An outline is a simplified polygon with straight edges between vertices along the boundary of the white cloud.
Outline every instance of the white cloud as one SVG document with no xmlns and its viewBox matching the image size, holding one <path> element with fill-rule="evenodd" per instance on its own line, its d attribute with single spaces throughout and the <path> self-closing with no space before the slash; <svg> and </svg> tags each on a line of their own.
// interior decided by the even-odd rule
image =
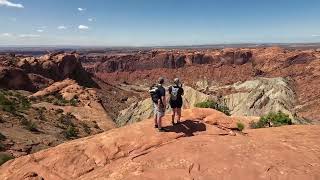
<svg viewBox="0 0 320 180">
<path fill-rule="evenodd" d="M 23 8 L 25 7 L 21 4 L 19 4 L 13 3 L 7 0 L 0 0 L 0 6 L 5 6 L 19 8 Z"/>
<path fill-rule="evenodd" d="M 82 30 L 86 30 L 90 28 L 89 27 L 84 25 L 80 25 L 79 24 L 78 29 Z"/>
<path fill-rule="evenodd" d="M 78 8 L 78 11 L 85 11 L 87 9 L 83 8 Z"/>
<path fill-rule="evenodd" d="M 310 35 L 313 37 L 320 37 L 320 34 L 313 34 L 315 35 Z"/>
<path fill-rule="evenodd" d="M 94 21 L 94 19 L 92 18 L 88 18 L 89 23 L 90 22 Z"/>
<path fill-rule="evenodd" d="M 20 34 L 19 37 L 22 38 L 35 38 L 40 37 L 40 35 L 34 34 Z"/>
<path fill-rule="evenodd" d="M 60 26 L 58 26 L 57 29 L 62 30 L 67 29 L 67 27 L 62 25 Z"/>
<path fill-rule="evenodd" d="M 39 29 L 37 30 L 36 31 L 41 33 L 45 31 L 43 29 Z"/>
<path fill-rule="evenodd" d="M 7 37 L 11 37 L 13 35 L 10 33 L 2 33 L 1 36 Z"/>
</svg>

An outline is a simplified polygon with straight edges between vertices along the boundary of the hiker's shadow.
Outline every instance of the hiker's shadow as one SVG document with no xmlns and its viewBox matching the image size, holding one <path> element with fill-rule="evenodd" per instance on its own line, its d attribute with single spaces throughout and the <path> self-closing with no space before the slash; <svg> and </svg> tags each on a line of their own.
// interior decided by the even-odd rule
<svg viewBox="0 0 320 180">
<path fill-rule="evenodd" d="M 184 133 L 186 137 L 187 136 L 194 136 L 194 133 L 197 132 L 206 131 L 206 125 L 204 123 L 197 121 L 190 120 L 186 120 L 178 124 L 177 124 L 173 126 L 169 126 L 165 127 L 165 128 L 167 132 Z"/>
</svg>

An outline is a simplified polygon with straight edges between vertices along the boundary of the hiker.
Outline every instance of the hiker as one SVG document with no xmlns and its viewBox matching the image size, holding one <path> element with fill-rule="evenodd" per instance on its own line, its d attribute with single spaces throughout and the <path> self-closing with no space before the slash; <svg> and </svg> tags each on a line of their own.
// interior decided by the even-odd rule
<svg viewBox="0 0 320 180">
<path fill-rule="evenodd" d="M 182 96 L 184 95 L 184 91 L 181 84 L 179 79 L 177 78 L 175 78 L 174 81 L 174 85 L 169 87 L 168 91 L 169 91 L 170 96 L 169 103 L 172 109 L 172 125 L 175 125 L 175 117 L 177 114 L 177 124 L 181 123 L 180 122 L 181 114 L 181 108 L 183 103 Z"/>
<path fill-rule="evenodd" d="M 160 77 L 157 84 L 152 85 L 152 86 L 149 91 L 150 94 L 153 102 L 154 110 L 154 118 L 155 128 L 159 128 L 157 129 L 161 132 L 165 132 L 165 130 L 162 126 L 162 117 L 164 116 L 166 107 L 165 89 L 163 86 L 164 82 L 164 78 Z"/>
</svg>

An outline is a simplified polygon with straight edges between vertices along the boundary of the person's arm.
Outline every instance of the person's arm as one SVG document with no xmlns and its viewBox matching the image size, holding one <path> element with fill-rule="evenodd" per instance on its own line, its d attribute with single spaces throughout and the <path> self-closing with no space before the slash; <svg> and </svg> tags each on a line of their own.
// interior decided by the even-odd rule
<svg viewBox="0 0 320 180">
<path fill-rule="evenodd" d="M 161 98 L 160 96 L 162 103 L 162 104 L 165 110 L 166 106 L 166 98 L 165 94 L 166 94 L 164 87 L 162 90 L 161 88 L 161 94 L 160 92 L 161 96 Z M 160 101 L 160 103 L 161 103 L 161 102 Z"/>
</svg>

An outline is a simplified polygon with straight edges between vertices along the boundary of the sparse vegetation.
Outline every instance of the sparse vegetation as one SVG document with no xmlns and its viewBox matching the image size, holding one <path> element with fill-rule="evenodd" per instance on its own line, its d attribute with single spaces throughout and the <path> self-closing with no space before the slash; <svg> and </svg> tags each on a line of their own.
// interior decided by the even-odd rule
<svg viewBox="0 0 320 180">
<path fill-rule="evenodd" d="M 55 96 L 56 98 L 51 102 L 55 105 L 60 106 L 66 106 L 68 103 L 67 99 L 66 101 L 60 94 Z"/>
<path fill-rule="evenodd" d="M 239 131 L 243 131 L 243 130 L 245 127 L 243 123 L 239 122 L 237 123 L 237 127 Z"/>
<path fill-rule="evenodd" d="M 58 120 L 60 123 L 68 127 L 69 126 L 75 126 L 72 121 L 73 118 L 76 118 L 70 113 L 66 113 L 68 114 L 61 114 L 61 115 Z"/>
<path fill-rule="evenodd" d="M 51 95 L 38 99 L 33 100 L 36 101 L 43 101 L 51 103 L 58 106 L 69 106 L 67 105 L 73 106 L 77 106 L 79 102 L 78 97 L 75 96 L 75 97 L 70 100 L 66 100 L 61 94 L 57 93 L 52 95 Z"/>
<path fill-rule="evenodd" d="M 45 113 L 45 109 L 46 111 L 45 107 L 39 107 L 41 108 L 36 108 L 36 112 L 37 110 L 39 120 L 43 121 L 47 121 L 47 120 L 44 113 Z"/>
<path fill-rule="evenodd" d="M 229 108 L 226 106 L 218 103 L 211 100 L 207 101 L 206 101 L 195 104 L 195 107 L 204 108 L 211 108 L 219 111 L 224 113 L 225 114 L 229 116 L 231 115 L 230 112 Z"/>
<path fill-rule="evenodd" d="M 6 139 L 6 138 L 0 131 L 0 141 L 2 141 Z"/>
<path fill-rule="evenodd" d="M 63 133 L 66 138 L 69 139 L 73 138 L 78 136 L 78 132 L 79 132 L 77 128 L 73 126 L 69 125 L 71 126 L 68 126 L 68 127 Z"/>
<path fill-rule="evenodd" d="M 81 123 L 81 124 L 84 129 L 84 130 L 87 134 L 91 134 L 91 130 L 89 126 L 85 123 Z"/>
<path fill-rule="evenodd" d="M 2 90 L 0 93 L 0 109 L 7 112 L 14 113 L 16 110 L 15 104 L 7 98 L 3 92 Z"/>
<path fill-rule="evenodd" d="M 9 154 L 5 153 L 0 153 L 0 166 L 6 162 L 14 158 L 14 157 Z"/>
<path fill-rule="evenodd" d="M 29 100 L 24 96 L 17 92 L 16 93 L 10 92 L 12 91 L 1 90 L 0 93 L 0 109 L 7 112 L 14 114 L 18 111 L 23 111 L 28 110 L 31 106 L 31 104 Z"/>
<path fill-rule="evenodd" d="M 250 128 L 255 129 L 259 128 L 274 127 L 285 125 L 291 125 L 293 124 L 291 118 L 286 114 L 280 111 L 276 112 L 278 113 L 270 112 L 270 113 L 266 115 L 261 117 L 258 122 L 251 122 L 250 124 Z"/>
<path fill-rule="evenodd" d="M 73 98 L 69 101 L 71 106 L 77 106 L 78 102 L 78 99 L 74 98 Z"/>
<path fill-rule="evenodd" d="M 1 141 L 0 142 L 0 151 L 4 151 L 5 149 L 5 148 Z"/>
<path fill-rule="evenodd" d="M 64 111 L 61 109 L 56 109 L 56 113 L 59 114 L 63 113 Z"/>
<path fill-rule="evenodd" d="M 33 122 L 27 119 L 22 117 L 20 121 L 21 124 L 28 130 L 33 132 L 37 132 L 39 131 L 35 122 Z"/>
</svg>

